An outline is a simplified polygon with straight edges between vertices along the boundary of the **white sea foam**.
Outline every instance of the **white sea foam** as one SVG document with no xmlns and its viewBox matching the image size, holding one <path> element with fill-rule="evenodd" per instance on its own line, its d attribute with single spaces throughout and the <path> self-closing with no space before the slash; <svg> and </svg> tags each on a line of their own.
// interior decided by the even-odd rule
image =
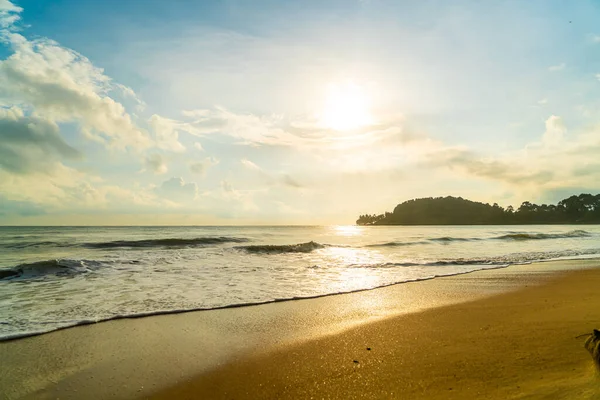
<svg viewBox="0 0 600 400">
<path fill-rule="evenodd" d="M 428 279 L 538 260 L 600 256 L 600 227 L 547 226 L 497 227 L 321 227 L 84 228 L 0 228 L 0 340 L 25 336 L 75 325 L 116 318 L 225 307 L 316 296 L 367 289 L 403 282 Z"/>
</svg>

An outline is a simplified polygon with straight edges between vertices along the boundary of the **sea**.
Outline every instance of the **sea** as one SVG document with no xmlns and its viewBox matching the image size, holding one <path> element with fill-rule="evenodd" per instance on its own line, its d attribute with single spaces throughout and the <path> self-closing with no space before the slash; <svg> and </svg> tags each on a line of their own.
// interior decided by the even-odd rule
<svg viewBox="0 0 600 400">
<path fill-rule="evenodd" d="M 285 226 L 227 227 L 0 227 L 0 341 L 49 332 L 61 328 L 119 318 L 228 307 L 314 297 L 370 289 L 390 285 L 546 260 L 600 257 L 600 225 L 529 226 Z"/>
</svg>

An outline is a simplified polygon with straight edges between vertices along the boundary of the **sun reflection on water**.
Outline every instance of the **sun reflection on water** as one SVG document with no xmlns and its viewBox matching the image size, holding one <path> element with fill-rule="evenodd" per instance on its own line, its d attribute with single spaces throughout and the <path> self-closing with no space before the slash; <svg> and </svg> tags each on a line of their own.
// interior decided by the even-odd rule
<svg viewBox="0 0 600 400">
<path fill-rule="evenodd" d="M 327 266 L 325 270 L 320 272 L 327 274 L 327 284 L 330 290 L 337 292 L 353 291 L 362 288 L 368 288 L 380 285 L 381 278 L 378 273 L 376 268 L 369 267 L 385 262 L 384 258 L 380 253 L 369 250 L 344 247 L 328 247 L 321 255 L 325 258 Z"/>
<path fill-rule="evenodd" d="M 381 255 L 369 250 L 344 247 L 329 247 L 326 252 L 327 258 L 332 262 L 339 265 L 354 265 L 358 266 L 363 265 L 369 265 L 381 261 L 382 259 Z"/>
<path fill-rule="evenodd" d="M 335 226 L 334 229 L 336 234 L 340 236 L 357 236 L 362 234 L 364 228 L 360 226 L 352 225 L 342 225 L 338 226 Z"/>
</svg>

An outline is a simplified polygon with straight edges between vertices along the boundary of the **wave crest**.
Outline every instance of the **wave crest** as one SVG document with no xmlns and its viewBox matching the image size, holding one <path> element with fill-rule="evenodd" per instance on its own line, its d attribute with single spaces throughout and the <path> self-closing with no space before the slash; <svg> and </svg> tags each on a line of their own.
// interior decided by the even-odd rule
<svg viewBox="0 0 600 400">
<path fill-rule="evenodd" d="M 413 245 L 422 244 L 426 244 L 426 242 L 419 241 L 417 242 L 394 242 L 378 243 L 366 245 L 363 247 L 400 247 Z"/>
<path fill-rule="evenodd" d="M 25 279 L 29 279 L 43 277 L 49 275 L 55 275 L 59 276 L 72 275 L 89 272 L 100 267 L 102 265 L 100 262 L 91 260 L 80 260 L 61 259 L 57 260 L 47 260 L 30 263 L 24 263 L 8 269 L 0 269 L 0 280 Z"/>
<path fill-rule="evenodd" d="M 3 247 L 9 249 L 22 249 L 38 247 L 59 247 L 63 245 L 59 242 L 49 241 L 31 241 L 29 242 L 23 242 L 9 243 L 1 245 Z"/>
<path fill-rule="evenodd" d="M 495 239 L 506 240 L 535 240 L 552 239 L 571 238 L 588 237 L 592 234 L 583 230 L 574 230 L 564 233 L 557 234 L 539 233 L 512 233 L 496 237 Z"/>
<path fill-rule="evenodd" d="M 267 254 L 301 253 L 308 253 L 318 249 L 322 249 L 328 246 L 312 241 L 309 242 L 289 245 L 260 245 L 240 246 L 239 248 L 246 251 L 250 253 Z"/>
<path fill-rule="evenodd" d="M 427 240 L 438 242 L 460 242 L 469 241 L 480 240 L 477 238 L 470 238 L 452 237 L 440 237 L 436 238 L 432 238 Z"/>
</svg>

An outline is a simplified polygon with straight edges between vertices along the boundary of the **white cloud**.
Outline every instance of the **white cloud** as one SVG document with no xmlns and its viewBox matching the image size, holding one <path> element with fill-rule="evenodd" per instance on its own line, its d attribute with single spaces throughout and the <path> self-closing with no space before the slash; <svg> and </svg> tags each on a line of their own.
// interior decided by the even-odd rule
<svg viewBox="0 0 600 400">
<path fill-rule="evenodd" d="M 599 73 L 595 75 L 595 77 L 599 82 L 600 80 L 600 73 Z"/>
<path fill-rule="evenodd" d="M 213 157 L 208 157 L 203 160 L 203 161 L 190 164 L 190 171 L 196 174 L 205 175 L 209 168 L 213 167 L 219 163 L 219 160 Z"/>
<path fill-rule="evenodd" d="M 131 100 L 138 111 L 145 109 L 145 104 L 130 87 L 112 81 L 101 68 L 94 66 L 89 59 L 74 50 L 64 47 L 52 40 L 45 38 L 30 40 L 16 31 L 7 18 L 11 19 L 22 9 L 5 0 L 0 0 L 0 20 L 3 27 L 2 38 L 12 51 L 9 57 L 0 62 L 0 102 L 7 104 L 17 104 L 37 116 L 56 123 L 76 123 L 87 138 L 104 144 L 109 147 L 139 149 L 154 147 L 172 151 L 184 151 L 183 146 L 177 141 L 177 131 L 185 128 L 184 124 L 155 115 L 147 121 L 155 136 L 154 142 L 145 130 L 136 124 L 123 105 L 111 97 L 109 93 L 118 93 L 122 98 Z"/>
<path fill-rule="evenodd" d="M 595 43 L 600 43 L 600 35 L 593 35 L 592 38 L 592 42 Z"/>
<path fill-rule="evenodd" d="M 566 63 L 560 63 L 562 64 L 555 65 L 548 67 L 548 70 L 551 72 L 556 72 L 564 70 L 566 67 Z"/>
<path fill-rule="evenodd" d="M 160 154 L 152 154 L 144 158 L 144 163 L 145 169 L 150 171 L 156 174 L 163 174 L 167 172 L 168 168 L 164 159 Z"/>
<path fill-rule="evenodd" d="M 131 99 L 135 102 L 137 111 L 143 111 L 146 107 L 146 103 L 140 99 L 133 89 L 129 87 L 119 83 L 114 83 L 113 87 L 119 90 L 125 98 Z"/>
<path fill-rule="evenodd" d="M 403 128 L 403 117 L 394 115 L 377 123 L 345 132 L 337 131 L 324 127 L 322 123 L 310 118 L 291 120 L 279 115 L 261 116 L 250 114 L 238 114 L 221 107 L 210 110 L 206 109 L 187 111 L 182 112 L 184 116 L 191 119 L 189 125 L 194 127 L 187 132 L 200 136 L 209 136 L 222 135 L 232 137 L 240 140 L 235 144 L 258 146 L 280 146 L 308 150 L 327 151 L 332 149 L 340 151 L 347 151 L 351 149 L 359 150 L 365 146 L 392 140 L 396 143 L 404 143 L 419 139 Z"/>
<path fill-rule="evenodd" d="M 239 98 L 258 91 L 220 90 L 224 86 L 266 88 L 260 107 L 288 112 L 306 109 L 308 103 L 319 109 L 317 89 L 336 77 L 323 72 L 320 57 L 314 57 L 298 71 L 274 86 L 271 74 L 264 74 L 264 61 L 271 60 L 287 68 L 313 53 L 311 41 L 305 52 L 296 50 L 305 44 L 282 38 L 274 52 L 262 49 L 259 57 L 251 58 L 259 46 L 241 40 L 233 54 L 226 39 L 209 48 L 220 53 L 217 62 L 214 52 L 192 49 L 211 65 L 199 65 L 195 57 L 187 71 L 169 56 L 171 71 L 187 100 L 182 102 L 174 86 L 168 86 L 170 108 L 217 102 L 228 106 L 182 112 L 175 120 L 154 114 L 135 115 L 146 106 L 132 88 L 115 82 L 83 56 L 48 39 L 33 40 L 17 28 L 20 8 L 5 0 L 0 0 L 0 23 L 3 43 L 12 47 L 7 60 L 0 62 L 0 105 L 19 105 L 19 115 L 0 117 L 0 191 L 13 206 L 25 213 L 39 212 L 29 203 L 42 197 L 52 211 L 72 206 L 122 210 L 121 204 L 144 204 L 160 215 L 163 206 L 171 205 L 190 214 L 202 212 L 212 215 L 256 209 L 258 203 L 263 214 L 320 208 L 315 220 L 328 213 L 341 213 L 359 203 L 390 202 L 399 194 L 410 196 L 432 190 L 480 190 L 487 194 L 487 188 L 510 186 L 510 190 L 584 184 L 597 177 L 598 129 L 577 137 L 578 130 L 567 130 L 560 117 L 552 116 L 535 132 L 522 132 L 535 116 L 524 118 L 507 109 L 506 121 L 518 121 L 523 124 L 504 135 L 496 120 L 483 112 L 455 136 L 465 118 L 477 110 L 469 99 L 458 107 L 435 100 L 427 83 L 433 75 L 436 90 L 450 82 L 451 89 L 465 82 L 452 82 L 450 75 L 436 75 L 426 69 L 415 75 L 420 65 L 405 65 L 405 85 L 380 88 L 384 97 L 387 90 L 400 93 L 378 103 L 372 110 L 390 103 L 416 117 L 406 123 L 402 117 L 383 118 L 378 111 L 378 123 L 347 131 L 334 131 L 324 126 L 317 116 L 262 115 L 236 111 L 255 107 L 253 102 Z M 132 162 L 127 155 L 115 152 L 105 158 L 92 156 L 90 162 L 70 168 L 82 154 L 71 145 L 98 152 L 98 145 L 81 145 L 81 138 L 72 139 L 72 128 L 79 128 L 86 136 L 111 148 L 135 149 L 138 160 Z M 583 103 L 594 112 L 597 106 L 582 94 L 575 103 L 568 100 L 568 86 L 560 99 L 550 96 L 554 111 L 572 112 L 572 105 Z M 492 151 L 488 155 L 474 147 L 456 147 L 451 141 L 469 141 L 478 119 L 490 126 L 475 143 Z M 151 176 L 135 174 L 136 162 L 155 175 L 176 171 L 175 178 L 163 174 L 158 187 L 135 186 L 138 179 L 146 185 Z M 150 83 L 146 89 L 155 96 L 164 95 L 161 77 L 156 74 L 143 75 L 138 64 L 134 70 Z M 499 150 L 510 145 L 517 131 L 535 142 L 515 152 Z M 111 162 L 106 179 L 115 179 L 110 184 L 82 171 L 107 171 L 96 160 Z M 232 77 L 222 66 L 231 65 L 240 81 L 215 80 L 209 69 Z M 364 77 L 387 83 L 386 76 L 364 64 Z M 414 131 L 422 120 L 434 130 L 432 138 Z M 224 164 L 210 171 L 210 179 L 203 180 L 199 177 L 219 161 L 206 155 L 218 154 Z M 196 183 L 177 177 L 186 173 L 201 174 L 190 179 L 202 184 L 201 194 Z M 269 80 L 248 80 L 248 67 Z M 174 56 L 190 50 L 181 45 L 169 46 Z M 301 82 L 302 90 L 288 90 L 286 81 Z M 547 68 L 551 71 L 571 70 L 564 63 Z M 431 98 L 435 104 L 411 108 L 410 103 L 427 103 Z M 376 201 L 368 195 L 375 190 L 382 190 Z M 581 120 L 572 114 L 562 114 L 566 120 Z M 298 98 L 288 104 L 277 100 L 281 98 Z M 184 152 L 187 146 L 188 155 L 172 155 L 167 152 Z M 212 36 L 199 38 L 212 46 Z M 520 98 L 524 99 L 540 91 L 534 89 Z M 434 137 L 452 137 L 446 144 Z M 548 99 L 539 97 L 538 105 L 548 104 Z M 215 180 L 222 185 L 206 190 Z M 157 63 L 145 63 L 158 72 Z M 411 80 L 418 89 L 410 91 Z M 298 78 L 314 76 L 314 81 Z M 253 145 L 251 150 L 237 145 Z"/>
<path fill-rule="evenodd" d="M 237 114 L 220 107 L 210 110 L 204 109 L 200 110 L 184 111 L 183 115 L 193 120 L 189 123 L 195 129 L 188 132 L 198 135 L 203 135 L 221 134 L 233 137 L 241 140 L 240 144 L 267 145 L 292 146 L 297 145 L 299 141 L 298 137 L 287 132 L 279 126 L 280 122 L 277 117 L 260 117 L 250 114 Z"/>
<path fill-rule="evenodd" d="M 14 23 L 20 19 L 19 13 L 24 10 L 20 7 L 15 5 L 8 0 L 0 0 L 0 27 L 5 28 L 12 26 Z"/>
<path fill-rule="evenodd" d="M 61 131 L 67 123 L 76 126 L 85 138 L 101 143 L 110 148 L 141 150 L 155 147 L 178 152 L 183 148 L 177 141 L 177 131 L 169 131 L 169 121 L 156 115 L 150 125 L 157 139 L 152 138 L 144 128 L 138 126 L 122 104 L 110 96 L 119 96 L 141 110 L 146 105 L 130 87 L 112 81 L 101 68 L 96 67 L 86 57 L 47 38 L 29 39 L 14 25 L 22 9 L 6 0 L 0 0 L 0 39 L 9 51 L 8 57 L 0 62 L 0 166 L 0 191 L 10 203 L 42 205 L 45 210 L 85 210 L 107 209 L 132 211 L 132 207 L 160 207 L 168 205 L 169 201 L 157 198 L 155 190 L 149 188 L 125 189 L 122 181 L 117 185 L 108 184 L 101 178 L 65 165 L 64 160 L 74 162 L 83 158 L 81 152 L 70 145 Z M 146 169 L 158 174 L 167 172 L 166 162 L 160 154 L 151 154 L 142 160 Z M 191 184 L 184 184 L 183 188 L 189 188 Z"/>
<path fill-rule="evenodd" d="M 185 124 L 182 124 L 174 120 L 165 118 L 155 114 L 150 117 L 149 123 L 153 132 L 157 147 L 168 151 L 181 152 L 185 151 L 185 147 L 179 142 L 178 135 L 178 131 L 185 127 Z"/>
<path fill-rule="evenodd" d="M 5 35 L 14 52 L 6 59 L 0 62 L 0 98 L 4 103 L 22 104 L 31 108 L 36 115 L 58 123 L 63 122 L 79 122 L 83 133 L 95 140 L 117 148 L 142 148 L 151 145 L 147 135 L 132 122 L 131 118 L 122 105 L 114 100 L 106 94 L 111 88 L 110 78 L 104 75 L 102 70 L 94 66 L 87 58 L 72 50 L 62 47 L 56 42 L 46 39 L 30 41 L 19 34 L 5 31 Z"/>
<path fill-rule="evenodd" d="M 566 129 L 561 117 L 553 115 L 546 120 L 545 124 L 546 130 L 543 136 L 543 144 L 550 146 L 556 146 L 561 144 L 563 139 L 564 134 L 566 133 Z"/>
</svg>

